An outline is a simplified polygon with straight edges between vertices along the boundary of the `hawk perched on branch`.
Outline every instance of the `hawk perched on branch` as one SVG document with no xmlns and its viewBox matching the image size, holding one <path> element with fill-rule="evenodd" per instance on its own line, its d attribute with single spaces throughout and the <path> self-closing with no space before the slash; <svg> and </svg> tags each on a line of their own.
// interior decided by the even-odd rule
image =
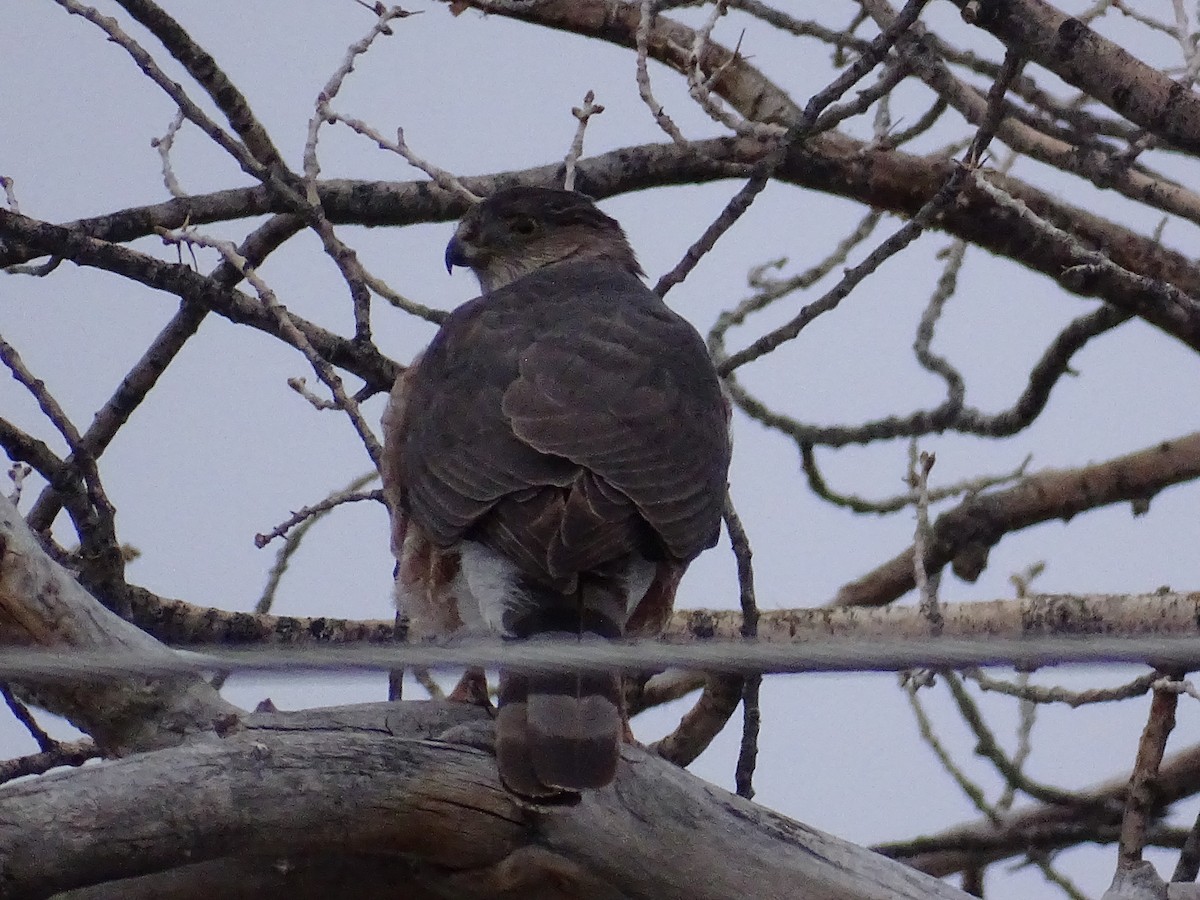
<svg viewBox="0 0 1200 900">
<path fill-rule="evenodd" d="M 472 268 L 484 294 L 454 310 L 420 358 L 398 379 L 385 414 L 384 486 L 393 514 L 393 548 L 399 562 L 397 595 L 415 636 L 452 634 L 464 629 L 518 638 L 610 639 L 662 630 L 685 566 L 718 539 L 730 454 L 727 404 L 699 333 L 639 280 L 643 273 L 619 225 L 582 195 L 568 191 L 520 187 L 499 191 L 467 212 L 446 250 L 446 265 Z M 605 785 L 613 779 L 625 726 L 618 675 L 500 672 L 497 753 L 500 776 L 510 791 L 534 798 Z"/>
</svg>

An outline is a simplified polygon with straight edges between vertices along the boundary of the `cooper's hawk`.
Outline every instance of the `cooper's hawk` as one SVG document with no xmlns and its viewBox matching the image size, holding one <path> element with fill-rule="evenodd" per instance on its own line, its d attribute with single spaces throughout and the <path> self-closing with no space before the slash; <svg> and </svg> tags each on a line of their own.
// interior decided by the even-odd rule
<svg viewBox="0 0 1200 900">
<path fill-rule="evenodd" d="M 466 214 L 446 250 L 446 268 L 465 264 L 477 275 L 484 294 L 453 311 L 423 355 L 398 379 L 385 414 L 384 485 L 393 514 L 393 548 L 399 562 L 397 595 L 415 636 L 452 634 L 464 629 L 510 637 L 569 636 L 579 640 L 658 632 L 666 622 L 679 578 L 690 561 L 717 541 L 730 456 L 727 407 L 713 366 L 698 333 L 640 281 L 642 272 L 619 225 L 581 194 L 559 190 L 519 187 L 499 191 Z M 613 779 L 625 726 L 616 674 L 524 674 L 501 670 L 496 732 L 499 773 L 510 790 L 533 798 L 606 785 Z"/>
</svg>

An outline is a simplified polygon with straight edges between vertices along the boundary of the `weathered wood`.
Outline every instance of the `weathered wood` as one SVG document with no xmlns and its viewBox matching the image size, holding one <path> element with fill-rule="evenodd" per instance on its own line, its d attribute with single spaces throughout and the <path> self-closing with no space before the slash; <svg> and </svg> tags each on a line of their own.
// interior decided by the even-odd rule
<svg viewBox="0 0 1200 900">
<path fill-rule="evenodd" d="M 447 895 L 464 898 L 655 898 L 659 900 L 735 900 L 795 897 L 817 900 L 965 898 L 959 890 L 854 845 L 807 827 L 701 781 L 638 747 L 625 747 L 617 781 L 607 789 L 586 793 L 577 805 L 543 810 L 526 807 L 498 784 L 493 755 L 473 745 L 423 737 L 449 724 L 456 735 L 486 746 L 491 730 L 485 712 L 459 704 L 413 703 L 252 717 L 233 734 L 45 776 L 0 788 L 0 896 L 21 900 L 97 884 L 128 879 L 237 855 L 286 860 L 312 855 L 363 857 L 406 864 Z"/>
</svg>

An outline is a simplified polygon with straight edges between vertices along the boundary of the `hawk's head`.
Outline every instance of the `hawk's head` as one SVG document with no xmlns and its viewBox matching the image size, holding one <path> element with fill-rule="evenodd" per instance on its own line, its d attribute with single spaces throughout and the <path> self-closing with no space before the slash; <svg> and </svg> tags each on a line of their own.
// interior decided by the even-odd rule
<svg viewBox="0 0 1200 900">
<path fill-rule="evenodd" d="M 641 277 L 643 273 L 619 224 L 599 210 L 589 198 L 576 192 L 548 188 L 514 187 L 498 191 L 472 208 L 460 222 L 447 248 L 445 258 L 448 271 L 455 265 L 467 266 L 476 274 L 485 293 L 498 289 L 536 270 L 565 261 L 592 260 L 611 262 Z"/>
</svg>

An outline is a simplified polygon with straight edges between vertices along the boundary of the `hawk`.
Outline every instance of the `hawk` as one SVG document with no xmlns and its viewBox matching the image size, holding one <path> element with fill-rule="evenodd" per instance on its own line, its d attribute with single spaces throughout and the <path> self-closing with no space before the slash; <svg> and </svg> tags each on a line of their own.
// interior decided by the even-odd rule
<svg viewBox="0 0 1200 900">
<path fill-rule="evenodd" d="M 465 214 L 445 252 L 446 267 L 468 266 L 479 280 L 483 294 L 454 310 L 423 354 L 397 380 L 384 416 L 384 489 L 393 516 L 392 543 L 397 559 L 397 599 L 415 637 L 472 633 L 529 639 L 548 636 L 586 640 L 658 633 L 666 622 L 680 577 L 691 560 L 717 542 L 731 456 L 727 404 L 701 336 L 641 281 L 642 271 L 619 224 L 578 192 L 518 186 L 498 191 Z M 626 727 L 617 673 L 520 673 L 501 669 L 495 739 L 499 773 L 509 791 L 535 799 L 604 786 L 613 780 Z"/>
</svg>

